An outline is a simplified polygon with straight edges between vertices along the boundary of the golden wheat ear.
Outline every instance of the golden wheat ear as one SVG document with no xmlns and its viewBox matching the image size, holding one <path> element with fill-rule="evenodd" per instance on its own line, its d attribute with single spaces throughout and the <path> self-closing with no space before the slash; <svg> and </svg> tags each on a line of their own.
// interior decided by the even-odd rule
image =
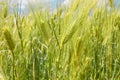
<svg viewBox="0 0 120 80">
<path fill-rule="evenodd" d="M 12 36 L 8 29 L 4 29 L 3 32 L 5 39 L 10 50 L 13 51 L 15 47 L 14 40 L 13 42 Z"/>
</svg>

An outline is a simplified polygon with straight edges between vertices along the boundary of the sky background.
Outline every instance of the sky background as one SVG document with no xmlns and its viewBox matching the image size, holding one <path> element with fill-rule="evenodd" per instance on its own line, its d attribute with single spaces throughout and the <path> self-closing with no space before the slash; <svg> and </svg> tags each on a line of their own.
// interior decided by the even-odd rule
<svg viewBox="0 0 120 80">
<path fill-rule="evenodd" d="M 58 7 L 59 5 L 69 1 L 70 0 L 64 0 L 66 1 L 62 0 L 9 0 L 9 4 L 10 8 L 9 6 L 9 11 L 11 14 L 13 7 L 14 9 L 14 5 L 22 5 L 20 7 L 22 8 L 17 8 L 15 9 L 22 12 L 20 13 L 24 13 L 23 14 L 28 12 L 29 6 L 32 6 L 32 8 L 37 8 L 41 6 L 45 8 L 49 8 L 49 10 L 53 10 L 56 9 L 57 5 Z"/>
<path fill-rule="evenodd" d="M 36 8 L 42 5 L 44 8 L 49 8 L 51 10 L 57 9 L 55 8 L 60 5 L 68 6 L 71 0 L 0 0 L 1 1 L 8 1 L 9 3 L 9 12 L 11 12 L 14 7 L 14 5 L 21 5 L 21 8 L 16 8 L 16 10 L 20 11 L 24 14 L 25 13 L 27 13 L 29 6 L 30 3 L 32 7 L 35 8 L 36 6 Z M 120 3 L 120 0 L 114 0 L 114 4 L 116 8 Z M 108 3 L 108 0 L 98 0 L 98 4 L 101 5 L 103 2 L 104 1 Z"/>
</svg>

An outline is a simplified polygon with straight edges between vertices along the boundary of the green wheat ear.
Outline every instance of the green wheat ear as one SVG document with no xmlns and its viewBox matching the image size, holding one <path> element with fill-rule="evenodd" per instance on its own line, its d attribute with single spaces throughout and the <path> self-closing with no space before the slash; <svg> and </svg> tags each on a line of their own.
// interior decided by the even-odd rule
<svg viewBox="0 0 120 80">
<path fill-rule="evenodd" d="M 78 37 L 76 44 L 76 54 L 79 54 L 81 52 L 82 46 L 82 38 L 80 37 Z"/>
<path fill-rule="evenodd" d="M 4 16 L 3 14 L 4 18 L 6 18 L 8 14 L 8 7 L 6 5 L 3 10 L 4 14 Z"/>
<path fill-rule="evenodd" d="M 42 33 L 44 37 L 46 42 L 48 42 L 49 38 L 49 36 L 46 28 L 45 23 L 42 19 L 41 22 L 41 27 Z"/>
<path fill-rule="evenodd" d="M 110 7 L 113 7 L 113 0 L 109 0 Z"/>
<path fill-rule="evenodd" d="M 5 39 L 10 50 L 13 51 L 15 47 L 14 40 L 13 42 L 12 36 L 8 30 L 9 29 L 4 29 L 3 32 Z"/>
</svg>

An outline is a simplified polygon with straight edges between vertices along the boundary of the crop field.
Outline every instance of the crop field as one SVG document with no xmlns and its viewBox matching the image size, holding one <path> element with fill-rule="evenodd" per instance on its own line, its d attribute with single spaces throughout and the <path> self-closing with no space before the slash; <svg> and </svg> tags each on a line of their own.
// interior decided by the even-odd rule
<svg viewBox="0 0 120 80">
<path fill-rule="evenodd" d="M 59 7 L 54 11 L 52 13 L 48 10 L 38 9 L 40 10 L 35 10 L 30 7 L 31 11 L 28 15 L 19 15 L 17 11 L 11 14 L 8 13 L 8 9 L 7 4 L 0 4 L 2 6 L 0 12 L 0 80 L 120 80 L 120 10 L 114 7 L 112 0 L 109 0 L 109 7 L 101 5 L 97 6 L 97 0 L 74 0 L 67 8 Z"/>
</svg>

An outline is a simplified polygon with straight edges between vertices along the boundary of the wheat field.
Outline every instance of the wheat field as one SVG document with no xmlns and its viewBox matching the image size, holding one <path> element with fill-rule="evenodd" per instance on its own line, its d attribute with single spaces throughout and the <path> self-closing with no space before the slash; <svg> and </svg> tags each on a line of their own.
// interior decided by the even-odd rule
<svg viewBox="0 0 120 80">
<path fill-rule="evenodd" d="M 31 7 L 31 12 L 27 15 L 20 16 L 16 11 L 12 14 L 8 14 L 8 10 L 7 5 L 2 5 L 2 11 L 0 11 L 0 80 L 120 80 L 120 11 L 112 6 L 112 0 L 109 4 L 110 8 L 108 11 L 107 6 L 97 6 L 97 0 L 93 0 L 89 1 L 85 0 L 73 0 L 72 4 L 70 4 L 68 8 L 64 9 L 62 7 L 58 7 L 58 9 L 52 13 L 47 10 L 33 10 Z"/>
</svg>

